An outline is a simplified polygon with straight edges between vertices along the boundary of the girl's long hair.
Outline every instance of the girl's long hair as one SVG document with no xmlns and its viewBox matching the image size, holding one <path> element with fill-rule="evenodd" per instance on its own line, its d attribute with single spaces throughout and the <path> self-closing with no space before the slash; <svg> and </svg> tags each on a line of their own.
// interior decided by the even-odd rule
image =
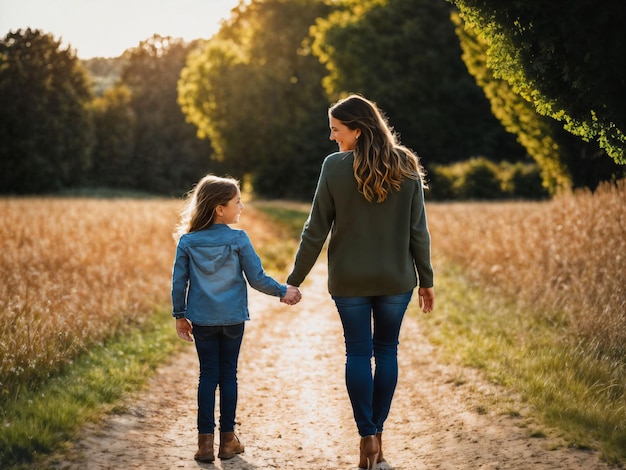
<svg viewBox="0 0 626 470">
<path fill-rule="evenodd" d="M 239 182 L 233 178 L 225 177 L 219 177 L 211 174 L 203 177 L 191 191 L 186 196 L 186 203 L 180 215 L 180 220 L 173 235 L 175 240 L 178 240 L 183 234 L 205 229 L 213 225 L 214 221 L 215 209 L 218 205 L 225 205 L 237 195 L 237 191 L 239 187 Z"/>
<path fill-rule="evenodd" d="M 350 129 L 359 129 L 361 133 L 356 142 L 354 152 L 354 174 L 359 190 L 368 202 L 383 202 L 392 191 L 400 189 L 402 181 L 406 178 L 421 180 L 423 187 L 427 187 L 424 180 L 425 172 L 419 161 L 418 156 L 412 151 L 399 143 L 397 136 L 389 125 L 386 118 L 376 104 L 358 95 L 353 94 L 339 101 L 329 109 L 329 115 L 340 121 Z"/>
</svg>

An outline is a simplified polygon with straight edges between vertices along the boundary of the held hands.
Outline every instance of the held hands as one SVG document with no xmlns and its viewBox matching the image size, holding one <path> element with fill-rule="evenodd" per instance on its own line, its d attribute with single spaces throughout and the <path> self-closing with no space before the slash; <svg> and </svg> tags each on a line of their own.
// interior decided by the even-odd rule
<svg viewBox="0 0 626 470">
<path fill-rule="evenodd" d="M 301 299 L 302 295 L 298 287 L 288 285 L 286 295 L 280 299 L 280 302 L 290 305 L 294 305 L 298 303 Z"/>
<path fill-rule="evenodd" d="M 422 308 L 424 313 L 430 313 L 434 308 L 435 300 L 435 296 L 434 287 L 428 288 L 418 288 L 419 300 L 419 304 L 420 308 Z"/>
<path fill-rule="evenodd" d="M 193 342 L 192 335 L 192 326 L 186 318 L 176 319 L 176 330 L 179 337 L 184 340 L 189 342 Z"/>
</svg>

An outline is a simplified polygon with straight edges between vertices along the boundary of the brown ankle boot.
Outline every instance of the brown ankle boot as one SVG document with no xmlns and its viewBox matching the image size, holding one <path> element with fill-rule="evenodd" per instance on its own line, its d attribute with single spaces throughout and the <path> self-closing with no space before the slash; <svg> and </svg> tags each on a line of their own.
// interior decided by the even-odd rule
<svg viewBox="0 0 626 470">
<path fill-rule="evenodd" d="M 215 460 L 214 451 L 214 434 L 198 434 L 198 450 L 194 456 L 194 459 L 203 462 L 212 462 Z"/>
<path fill-rule="evenodd" d="M 378 432 L 380 433 L 376 433 L 376 437 L 379 443 L 379 448 L 378 463 L 385 462 L 384 457 L 383 459 L 382 440 L 382 432 Z"/>
<path fill-rule="evenodd" d="M 370 435 L 371 436 L 362 437 L 360 443 L 360 449 L 359 468 L 362 469 L 372 470 L 376 469 L 378 459 L 379 445 L 376 436 Z"/>
<path fill-rule="evenodd" d="M 233 432 L 220 432 L 220 441 L 218 457 L 221 459 L 229 459 L 233 458 L 236 454 L 240 454 L 244 452 L 244 447 L 241 443 L 237 435 Z"/>
</svg>

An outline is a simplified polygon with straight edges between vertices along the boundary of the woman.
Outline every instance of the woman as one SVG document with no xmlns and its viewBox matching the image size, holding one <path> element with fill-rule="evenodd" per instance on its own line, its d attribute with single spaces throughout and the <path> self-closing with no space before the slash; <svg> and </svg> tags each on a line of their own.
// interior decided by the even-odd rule
<svg viewBox="0 0 626 470">
<path fill-rule="evenodd" d="M 424 172 L 416 155 L 400 144 L 382 113 L 374 103 L 358 95 L 351 95 L 332 106 L 329 111 L 330 139 L 339 144 L 339 151 L 326 157 L 323 163 L 310 214 L 303 230 L 293 269 L 287 280 L 287 285 L 300 286 L 318 258 L 329 232 L 331 236 L 328 248 L 328 288 L 337 308 L 343 327 L 346 350 L 345 381 L 360 439 L 359 468 L 373 469 L 382 460 L 382 431 L 392 403 L 398 376 L 397 349 L 401 323 L 414 289 L 419 284 L 419 304 L 425 313 L 434 308 L 433 270 L 430 259 L 430 240 L 423 198 Z M 371 356 L 375 357 L 375 369 L 372 375 Z"/>
</svg>

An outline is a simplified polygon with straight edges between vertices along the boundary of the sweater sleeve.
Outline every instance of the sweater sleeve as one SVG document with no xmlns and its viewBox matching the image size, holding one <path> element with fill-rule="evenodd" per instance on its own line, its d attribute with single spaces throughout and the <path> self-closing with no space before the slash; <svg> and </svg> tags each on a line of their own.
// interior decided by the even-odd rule
<svg viewBox="0 0 626 470">
<path fill-rule="evenodd" d="M 417 180 L 412 202 L 411 217 L 411 226 L 410 249 L 415 265 L 418 274 L 420 287 L 428 288 L 434 286 L 434 275 L 431 260 L 430 235 L 427 223 L 425 208 L 423 189 L 421 181 Z"/>
<path fill-rule="evenodd" d="M 300 286 L 310 271 L 317 260 L 331 229 L 335 216 L 335 208 L 333 199 L 327 184 L 328 158 L 323 163 L 309 216 L 304 226 L 301 236 L 300 244 L 297 252 L 295 258 L 293 270 L 287 279 L 287 284 L 296 286 Z"/>
</svg>

